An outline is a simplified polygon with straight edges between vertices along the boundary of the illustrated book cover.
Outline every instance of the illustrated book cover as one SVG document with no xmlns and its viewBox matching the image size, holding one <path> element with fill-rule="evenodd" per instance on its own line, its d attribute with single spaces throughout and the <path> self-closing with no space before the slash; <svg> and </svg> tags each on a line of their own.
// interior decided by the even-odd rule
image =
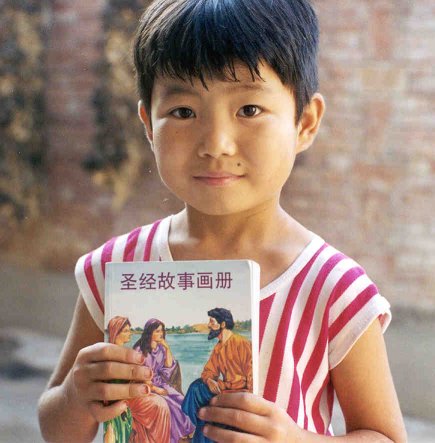
<svg viewBox="0 0 435 443">
<path fill-rule="evenodd" d="M 128 408 L 122 415 L 104 423 L 104 443 L 148 443 L 210 442 L 202 433 L 204 423 L 197 416 L 198 409 L 208 404 L 211 398 L 219 393 L 245 391 L 258 393 L 258 374 L 260 269 L 258 264 L 249 260 L 219 260 L 213 261 L 139 262 L 110 263 L 106 264 L 105 289 L 105 341 L 132 348 L 142 353 L 144 357 L 143 365 L 149 368 L 150 378 L 144 383 L 144 396 L 127 400 Z"/>
</svg>

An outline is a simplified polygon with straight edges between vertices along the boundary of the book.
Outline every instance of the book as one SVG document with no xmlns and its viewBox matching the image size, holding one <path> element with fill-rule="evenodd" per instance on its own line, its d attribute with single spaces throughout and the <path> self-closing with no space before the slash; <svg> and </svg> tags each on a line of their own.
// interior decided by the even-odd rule
<svg viewBox="0 0 435 443">
<path fill-rule="evenodd" d="M 144 396 L 127 400 L 128 408 L 122 415 L 104 424 L 104 442 L 118 443 L 154 441 L 176 443 L 183 442 L 210 441 L 201 434 L 204 423 L 196 415 L 199 408 L 208 404 L 211 398 L 221 392 L 247 391 L 258 394 L 259 305 L 260 283 L 260 266 L 251 260 L 216 260 L 210 261 L 141 262 L 107 263 L 105 277 L 105 341 L 136 349 L 144 355 L 144 365 L 151 369 L 150 379 L 146 381 Z"/>
</svg>

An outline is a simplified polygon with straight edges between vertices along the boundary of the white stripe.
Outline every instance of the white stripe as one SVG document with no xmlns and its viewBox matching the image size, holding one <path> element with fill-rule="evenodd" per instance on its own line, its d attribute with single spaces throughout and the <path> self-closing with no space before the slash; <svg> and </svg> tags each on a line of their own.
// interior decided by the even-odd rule
<svg viewBox="0 0 435 443">
<path fill-rule="evenodd" d="M 163 261 L 168 260 L 173 261 L 171 253 L 169 249 L 169 232 L 172 216 L 170 216 L 161 220 L 161 221 L 156 231 L 152 244 L 150 256 L 150 261 L 159 261 L 161 257 Z M 153 225 L 150 225 L 150 231 Z"/>
<path fill-rule="evenodd" d="M 94 278 L 100 297 L 101 301 L 104 307 L 105 301 L 105 283 L 101 265 L 101 257 L 104 246 L 104 244 L 97 249 L 93 252 L 92 257 L 91 263 L 93 271 Z"/>
<path fill-rule="evenodd" d="M 330 368 L 332 368 L 339 364 L 347 354 L 355 343 L 378 315 L 385 313 L 388 307 L 379 302 L 380 295 L 375 295 L 351 318 L 330 343 L 329 348 L 329 356 Z"/>
<path fill-rule="evenodd" d="M 328 385 L 326 385 L 321 395 L 320 401 L 319 404 L 320 414 L 322 418 L 324 426 L 326 431 L 330 425 L 331 418 L 328 407 Z M 322 360 L 322 367 L 326 359 L 326 363 L 327 361 L 327 355 L 324 355 L 324 357 Z"/>
<path fill-rule="evenodd" d="M 149 232 L 150 231 L 149 226 L 146 226 L 141 228 L 140 235 L 139 233 L 137 244 L 134 252 L 134 256 L 133 261 L 143 261 L 144 254 L 146 242 Z"/>
<path fill-rule="evenodd" d="M 330 308 L 329 317 L 329 326 L 331 326 L 334 322 L 342 313 L 347 306 L 362 292 L 373 283 L 366 274 L 362 274 L 353 281 L 349 286 L 343 293 L 334 303 Z"/>
<path fill-rule="evenodd" d="M 123 260 L 124 253 L 128 238 L 129 234 L 125 234 L 116 238 L 116 239 L 113 246 L 112 257 L 112 262 L 122 262 Z"/>
</svg>

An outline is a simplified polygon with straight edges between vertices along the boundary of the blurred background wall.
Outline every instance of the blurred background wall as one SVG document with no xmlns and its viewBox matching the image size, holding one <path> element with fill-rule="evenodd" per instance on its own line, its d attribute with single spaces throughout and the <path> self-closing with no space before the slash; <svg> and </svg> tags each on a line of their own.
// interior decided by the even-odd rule
<svg viewBox="0 0 435 443">
<path fill-rule="evenodd" d="M 110 237 L 178 209 L 182 206 L 161 185 L 136 113 L 136 94 L 130 55 L 131 37 L 146 1 L 57 0 L 53 1 L 2 1 L 2 14 L 0 92 L 1 107 L 0 124 L 0 258 L 5 263 L 70 273 L 77 258 Z M 435 104 L 434 54 L 432 45 L 435 37 L 435 6 L 431 0 L 337 1 L 322 2 L 314 1 L 321 24 L 320 72 L 321 91 L 326 97 L 327 111 L 319 137 L 311 149 L 300 156 L 283 195 L 283 205 L 300 221 L 363 264 L 393 304 L 425 308 L 435 306 L 435 253 L 435 220 L 430 209 L 434 207 L 434 171 L 433 140 Z"/>
<path fill-rule="evenodd" d="M 161 184 L 141 126 L 136 115 L 137 101 L 130 50 L 136 23 L 147 1 L 131 0 L 0 0 L 0 294 L 2 301 L 0 320 L 3 327 L 24 327 L 63 337 L 68 327 L 77 293 L 72 272 L 77 258 L 111 237 L 180 209 L 182 205 Z M 407 344 L 406 358 L 400 354 L 404 341 L 399 338 L 390 341 L 398 367 L 414 370 L 409 364 L 424 354 L 431 359 L 435 350 L 427 348 L 435 311 L 435 164 L 434 151 L 435 79 L 434 75 L 435 7 L 433 0 L 361 0 L 314 0 L 321 26 L 320 69 L 320 89 L 326 98 L 327 110 L 318 139 L 312 148 L 298 158 L 291 177 L 283 192 L 282 204 L 298 220 L 362 264 L 391 303 L 398 330 L 403 327 L 402 334 L 424 323 L 427 329 L 416 333 L 416 342 Z M 421 383 L 420 397 L 414 392 L 415 405 L 420 405 L 428 384 Z M 406 374 L 397 370 L 397 377 L 406 385 Z M 423 368 L 434 367 L 429 359 Z"/>
</svg>

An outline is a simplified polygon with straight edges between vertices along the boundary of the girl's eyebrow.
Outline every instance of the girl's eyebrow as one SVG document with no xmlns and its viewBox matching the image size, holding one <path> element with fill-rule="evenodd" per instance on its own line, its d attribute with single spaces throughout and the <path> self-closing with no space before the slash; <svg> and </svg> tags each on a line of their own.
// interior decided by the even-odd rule
<svg viewBox="0 0 435 443">
<path fill-rule="evenodd" d="M 181 84 L 170 84 L 164 86 L 162 95 L 165 100 L 173 96 L 180 95 L 188 95 L 199 96 L 201 95 L 196 88 L 187 85 L 185 86 Z M 255 82 L 228 82 L 224 89 L 228 89 L 231 93 L 244 90 L 262 92 L 271 92 L 271 90 L 268 86 L 263 83 Z"/>
</svg>

